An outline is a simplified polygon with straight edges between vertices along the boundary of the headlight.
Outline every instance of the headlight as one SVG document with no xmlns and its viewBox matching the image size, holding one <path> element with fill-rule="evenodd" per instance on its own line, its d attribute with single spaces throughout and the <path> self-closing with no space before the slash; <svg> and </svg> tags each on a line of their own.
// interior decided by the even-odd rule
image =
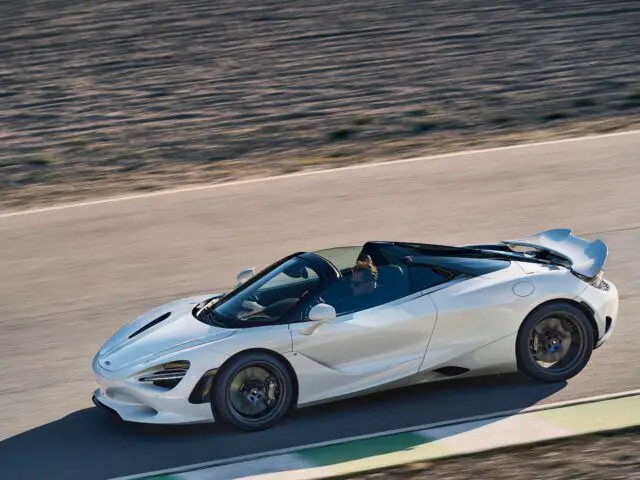
<svg viewBox="0 0 640 480">
<path fill-rule="evenodd" d="M 145 371 L 138 379 L 140 382 L 152 384 L 164 388 L 171 389 L 178 385 L 178 384 L 186 374 L 190 365 L 190 361 L 174 361 L 155 366 Z"/>
</svg>

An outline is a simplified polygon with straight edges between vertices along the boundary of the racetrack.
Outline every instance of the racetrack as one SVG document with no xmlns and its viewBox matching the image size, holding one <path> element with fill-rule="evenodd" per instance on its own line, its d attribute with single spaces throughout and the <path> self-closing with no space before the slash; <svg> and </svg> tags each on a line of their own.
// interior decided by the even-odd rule
<svg viewBox="0 0 640 480">
<path fill-rule="evenodd" d="M 640 133 L 636 133 L 438 158 L 214 188 L 0 218 L 0 358 L 4 375 L 0 390 L 0 465 L 6 478 L 107 478 L 285 447 L 507 409 L 640 388 L 639 354 L 640 327 L 635 316 L 640 309 L 640 255 L 635 249 L 640 243 Z M 290 251 L 377 239 L 412 239 L 440 243 L 466 243 L 518 237 L 553 227 L 569 227 L 582 236 L 600 236 L 611 246 L 606 276 L 618 286 L 622 301 L 618 328 L 608 344 L 596 352 L 588 369 L 567 384 L 539 385 L 517 376 L 426 386 L 300 411 L 275 429 L 253 434 L 223 432 L 211 426 L 169 428 L 125 425 L 91 406 L 91 358 L 98 347 L 116 328 L 148 308 L 176 297 L 232 285 L 237 271 L 250 264 L 260 268 Z"/>
</svg>

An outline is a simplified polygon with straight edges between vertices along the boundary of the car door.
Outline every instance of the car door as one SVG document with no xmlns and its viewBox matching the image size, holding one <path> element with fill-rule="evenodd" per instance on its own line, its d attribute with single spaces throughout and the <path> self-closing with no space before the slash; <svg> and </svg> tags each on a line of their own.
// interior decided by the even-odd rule
<svg viewBox="0 0 640 480">
<path fill-rule="evenodd" d="M 331 397 L 345 395 L 382 385 L 406 382 L 416 373 L 423 359 L 437 316 L 435 307 L 430 297 L 419 292 L 411 294 L 407 288 L 406 294 L 385 303 L 339 315 L 333 321 L 323 324 L 317 330 L 310 329 L 314 322 L 307 320 L 290 324 L 294 358 L 299 375 L 299 399 L 301 405 Z"/>
</svg>

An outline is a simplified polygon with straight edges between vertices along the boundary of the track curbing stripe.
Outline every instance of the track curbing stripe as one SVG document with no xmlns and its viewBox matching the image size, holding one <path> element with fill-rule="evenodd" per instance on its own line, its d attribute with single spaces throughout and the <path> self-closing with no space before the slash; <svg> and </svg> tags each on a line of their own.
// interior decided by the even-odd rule
<svg viewBox="0 0 640 480">
<path fill-rule="evenodd" d="M 419 447 L 431 440 L 417 432 L 408 432 L 399 434 L 360 440 L 306 450 L 299 453 L 300 456 L 316 466 L 326 466 L 338 463 L 349 462 L 355 461 L 374 456 L 379 456 Z"/>
</svg>

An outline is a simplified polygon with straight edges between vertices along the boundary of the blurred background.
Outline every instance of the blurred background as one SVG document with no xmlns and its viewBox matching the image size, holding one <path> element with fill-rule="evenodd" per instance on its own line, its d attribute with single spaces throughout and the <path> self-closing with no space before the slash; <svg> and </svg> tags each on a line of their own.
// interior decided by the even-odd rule
<svg viewBox="0 0 640 480">
<path fill-rule="evenodd" d="M 614 131 L 640 122 L 640 11 L 636 0 L 509 1 L 323 0 L 221 0 L 214 2 L 201 0 L 27 1 L 6 0 L 1 3 L 2 45 L 0 76 L 0 206 L 15 207 L 132 191 L 143 191 L 193 183 L 408 156 L 572 134 Z"/>
</svg>

